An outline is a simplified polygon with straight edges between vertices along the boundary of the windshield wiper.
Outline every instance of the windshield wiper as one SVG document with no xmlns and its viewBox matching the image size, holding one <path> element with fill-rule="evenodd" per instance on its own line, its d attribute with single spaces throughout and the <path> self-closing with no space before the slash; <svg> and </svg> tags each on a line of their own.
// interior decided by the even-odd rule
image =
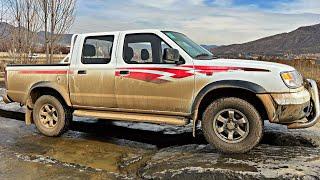
<svg viewBox="0 0 320 180">
<path fill-rule="evenodd" d="M 211 55 L 204 53 L 200 54 L 199 54 L 194 57 L 197 59 L 201 57 L 210 57 Z"/>
</svg>

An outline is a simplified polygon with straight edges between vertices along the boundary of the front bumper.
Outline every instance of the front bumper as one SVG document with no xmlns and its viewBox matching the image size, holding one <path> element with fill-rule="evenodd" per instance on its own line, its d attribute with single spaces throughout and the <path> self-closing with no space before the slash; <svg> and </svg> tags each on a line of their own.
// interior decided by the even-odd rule
<svg viewBox="0 0 320 180">
<path fill-rule="evenodd" d="M 305 87 L 301 91 L 293 93 L 269 94 L 257 95 L 263 103 L 267 112 L 268 117 L 269 121 L 273 123 L 286 124 L 290 129 L 306 128 L 310 127 L 314 125 L 319 121 L 320 113 L 319 97 L 317 85 L 314 80 L 307 80 Z"/>
</svg>

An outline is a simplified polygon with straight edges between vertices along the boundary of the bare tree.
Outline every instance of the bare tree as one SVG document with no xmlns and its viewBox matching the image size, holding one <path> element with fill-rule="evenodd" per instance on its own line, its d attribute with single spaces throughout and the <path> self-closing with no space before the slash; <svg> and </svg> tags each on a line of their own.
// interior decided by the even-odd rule
<svg viewBox="0 0 320 180">
<path fill-rule="evenodd" d="M 12 39 L 12 50 L 19 56 L 16 56 L 21 63 L 26 62 L 29 56 L 27 55 L 34 51 L 37 41 L 38 41 L 37 36 L 37 32 L 41 27 L 41 22 L 39 21 L 39 17 L 37 11 L 38 11 L 38 7 L 36 2 L 32 0 L 8 0 L 10 7 L 11 17 L 13 18 L 12 23 L 15 27 L 11 33 Z"/>
<path fill-rule="evenodd" d="M 0 3 L 0 51 L 6 51 L 7 49 L 8 44 L 6 40 L 8 37 L 9 33 L 8 33 L 10 30 L 8 24 L 8 11 L 9 7 L 8 6 L 7 0 L 1 0 Z"/>
<path fill-rule="evenodd" d="M 11 34 L 12 38 L 12 54 L 15 62 L 17 60 L 21 62 L 22 64 L 22 52 L 23 54 L 22 46 L 23 42 L 22 41 L 22 2 L 21 4 L 20 0 L 8 0 L 9 5 L 10 9 L 10 13 L 12 18 L 12 23 L 16 28 L 12 30 Z M 18 55 L 18 56 L 16 55 L 17 53 Z"/>
<path fill-rule="evenodd" d="M 11 43 L 11 48 L 14 55 L 14 59 L 18 60 L 22 63 L 28 59 L 28 54 L 33 52 L 38 42 L 37 36 L 38 38 L 37 32 L 44 29 L 45 33 L 45 45 L 47 62 L 52 64 L 54 52 L 57 45 L 63 34 L 65 34 L 70 28 L 74 21 L 75 17 L 75 10 L 76 0 L 0 0 L 0 22 L 2 17 L 1 15 L 6 13 L 1 9 L 1 3 L 6 2 L 9 12 L 7 16 L 11 18 L 10 22 L 14 27 L 10 33 L 12 41 Z"/>
<path fill-rule="evenodd" d="M 64 34 L 69 30 L 73 23 L 75 18 L 75 12 L 76 0 L 38 0 L 39 3 L 40 1 L 41 7 L 41 14 L 43 15 L 41 19 L 44 25 L 45 32 L 45 36 L 46 54 L 50 54 L 49 58 L 47 58 L 48 63 L 52 63 L 54 51 L 56 47 L 58 42 L 61 38 L 63 34 Z"/>
<path fill-rule="evenodd" d="M 30 54 L 34 51 L 37 41 L 38 43 L 38 38 L 37 33 L 41 27 L 41 24 L 39 20 L 38 11 L 38 7 L 35 1 L 31 0 L 24 0 L 23 3 L 23 11 L 22 11 L 24 22 L 23 26 L 27 29 L 26 30 L 24 34 L 25 44 L 25 52 Z"/>
<path fill-rule="evenodd" d="M 49 11 L 48 6 L 49 0 L 38 0 L 39 7 L 39 11 L 38 11 L 41 22 L 42 21 L 44 28 L 44 42 L 46 57 L 47 62 L 49 63 L 49 46 L 48 29 L 48 19 Z"/>
<path fill-rule="evenodd" d="M 1 0 L 0 3 L 0 23 L 4 23 L 4 24 L 0 30 L 0 40 L 3 39 L 6 34 L 5 34 L 7 30 L 7 25 L 8 19 L 7 15 L 8 13 L 8 9 L 9 9 L 7 0 Z"/>
<path fill-rule="evenodd" d="M 67 32 L 69 30 L 73 23 L 75 18 L 75 12 L 76 0 L 51 0 L 49 4 L 50 4 L 51 9 L 50 14 L 51 12 L 51 22 L 50 27 L 51 25 L 50 32 L 50 55 L 49 62 L 52 63 L 54 51 L 56 44 L 61 38 L 63 34 Z"/>
</svg>

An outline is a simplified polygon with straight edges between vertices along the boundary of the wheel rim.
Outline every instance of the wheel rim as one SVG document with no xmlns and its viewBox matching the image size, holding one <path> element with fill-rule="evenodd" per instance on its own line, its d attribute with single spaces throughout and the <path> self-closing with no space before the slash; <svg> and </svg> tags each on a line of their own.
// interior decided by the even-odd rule
<svg viewBox="0 0 320 180">
<path fill-rule="evenodd" d="M 54 128 L 57 124 L 58 120 L 58 113 L 55 107 L 50 104 L 44 104 L 40 109 L 39 115 L 41 124 L 43 126 L 50 129 Z"/>
<path fill-rule="evenodd" d="M 243 140 L 248 136 L 249 132 L 249 122 L 246 116 L 241 112 L 237 110 L 233 109 L 225 109 L 216 114 L 215 118 L 214 116 L 213 127 L 214 131 L 219 138 L 224 141 L 228 143 L 237 143 Z"/>
</svg>

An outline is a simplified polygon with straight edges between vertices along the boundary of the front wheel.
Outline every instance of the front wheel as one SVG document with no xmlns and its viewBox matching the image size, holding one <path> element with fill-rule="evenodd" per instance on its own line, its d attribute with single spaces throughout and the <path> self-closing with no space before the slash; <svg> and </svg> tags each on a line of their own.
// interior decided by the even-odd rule
<svg viewBox="0 0 320 180">
<path fill-rule="evenodd" d="M 237 98 L 223 98 L 216 100 L 211 104 L 208 107 L 205 111 L 203 116 L 202 125 L 204 135 L 208 142 L 219 150 L 225 153 L 243 153 L 249 151 L 259 143 L 262 137 L 263 133 L 263 122 L 259 114 L 255 108 L 251 104 L 244 100 Z"/>
<path fill-rule="evenodd" d="M 59 136 L 65 132 L 68 128 L 70 122 L 72 118 L 72 114 L 68 107 L 58 99 L 56 97 L 49 95 L 44 95 L 40 97 L 39 97 L 35 103 L 33 111 L 33 119 L 36 126 L 39 131 L 43 134 L 47 136 Z"/>
</svg>

